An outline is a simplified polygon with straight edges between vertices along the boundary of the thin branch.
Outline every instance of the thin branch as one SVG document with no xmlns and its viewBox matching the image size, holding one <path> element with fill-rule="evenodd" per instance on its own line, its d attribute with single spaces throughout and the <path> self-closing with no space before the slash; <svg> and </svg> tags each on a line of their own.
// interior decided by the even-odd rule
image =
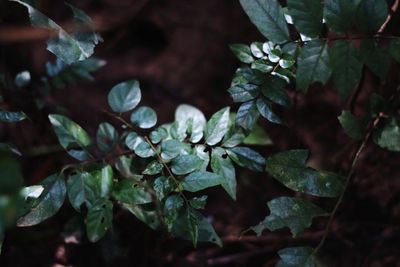
<svg viewBox="0 0 400 267">
<path fill-rule="evenodd" d="M 397 10 L 399 8 L 400 0 L 396 0 L 392 6 L 390 10 L 390 12 L 384 23 L 382 25 L 378 31 L 378 33 L 382 33 L 386 28 L 388 24 L 392 18 L 393 15 Z"/>
</svg>

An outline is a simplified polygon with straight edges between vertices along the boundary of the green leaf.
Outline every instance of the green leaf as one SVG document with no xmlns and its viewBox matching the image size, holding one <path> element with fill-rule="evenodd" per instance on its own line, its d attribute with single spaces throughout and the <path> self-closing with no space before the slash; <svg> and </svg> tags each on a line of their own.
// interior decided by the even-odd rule
<svg viewBox="0 0 400 267">
<path fill-rule="evenodd" d="M 135 162 L 132 156 L 128 156 L 124 155 L 117 158 L 115 163 L 115 167 L 119 172 L 119 174 L 123 177 L 137 181 L 141 180 L 143 178 L 142 175 L 139 175 L 139 172 L 135 166 Z"/>
<path fill-rule="evenodd" d="M 300 33 L 306 36 L 311 38 L 318 37 L 321 31 L 322 27 L 322 21 L 323 9 L 320 0 L 288 0 L 287 2 L 289 13 L 293 20 L 295 26 Z"/>
<path fill-rule="evenodd" d="M 200 158 L 202 162 L 200 166 L 199 168 L 198 166 L 198 170 L 202 171 L 206 171 L 209 164 L 210 160 L 209 152 L 204 150 L 206 150 L 206 147 L 203 145 L 196 145 L 193 151 L 193 154 Z"/>
<path fill-rule="evenodd" d="M 80 211 L 81 205 L 85 203 L 89 209 L 100 197 L 100 187 L 101 189 L 100 181 L 96 179 L 96 177 L 91 174 L 87 172 L 78 172 L 77 174 L 71 175 L 67 181 L 67 189 L 69 200 L 71 204 L 75 210 Z"/>
<path fill-rule="evenodd" d="M 171 179 L 167 177 L 163 176 L 159 177 L 154 181 L 154 183 L 153 188 L 156 193 L 158 200 L 162 200 L 170 193 L 176 188 L 176 183 Z"/>
<path fill-rule="evenodd" d="M 0 256 L 2 252 L 2 248 L 5 236 L 5 230 L 3 226 L 1 220 L 0 223 Z"/>
<path fill-rule="evenodd" d="M 308 150 L 289 150 L 271 156 L 267 159 L 266 166 L 266 171 L 285 186 L 295 191 L 321 197 L 337 197 L 342 192 L 344 184 L 344 178 L 332 173 L 318 171 L 306 166 L 306 161 L 308 157 Z"/>
<path fill-rule="evenodd" d="M 246 63 L 252 63 L 254 60 L 252 53 L 249 46 L 244 44 L 231 44 L 229 47 L 234 54 L 241 62 Z"/>
<path fill-rule="evenodd" d="M 161 163 L 157 160 L 153 160 L 147 165 L 145 169 L 142 173 L 142 174 L 147 175 L 153 175 L 161 173 L 163 169 L 163 164 Z"/>
<path fill-rule="evenodd" d="M 287 248 L 279 250 L 278 253 L 281 259 L 275 266 L 276 267 L 316 267 L 316 261 L 314 257 L 314 252 L 312 248 L 308 247 L 289 247 L 291 248 Z"/>
<path fill-rule="evenodd" d="M 184 206 L 184 201 L 181 196 L 177 195 L 171 195 L 166 199 L 164 204 L 163 213 L 165 217 L 165 222 L 167 226 L 169 231 L 171 231 L 172 227 L 173 227 L 174 223 L 178 217 L 180 209 Z"/>
<path fill-rule="evenodd" d="M 203 113 L 198 109 L 192 106 L 185 104 L 181 104 L 183 105 L 179 105 L 175 112 L 175 121 L 186 125 L 190 123 L 190 121 L 192 126 L 191 129 L 191 133 L 190 140 L 192 143 L 196 143 L 200 141 L 202 139 L 204 130 L 206 123 L 206 119 Z"/>
<path fill-rule="evenodd" d="M 324 18 L 327 24 L 331 31 L 338 33 L 344 33 L 351 29 L 355 20 L 355 16 L 354 15 L 356 11 L 359 0 L 324 0 Z"/>
<path fill-rule="evenodd" d="M 251 53 L 252 53 L 254 57 L 259 58 L 260 58 L 264 57 L 263 48 L 263 43 L 259 42 L 255 42 L 251 43 L 250 47 Z"/>
<path fill-rule="evenodd" d="M 134 151 L 136 155 L 142 158 L 146 158 L 154 156 L 155 152 L 152 148 L 143 137 L 139 136 L 137 136 L 137 134 L 133 132 L 129 133 L 125 140 L 125 144 L 126 144 L 128 148 Z"/>
<path fill-rule="evenodd" d="M 134 111 L 131 115 L 130 119 L 133 124 L 143 129 L 146 129 L 151 128 L 155 126 L 157 122 L 157 115 L 155 111 L 152 108 L 143 106 Z"/>
<path fill-rule="evenodd" d="M 204 195 L 200 197 L 195 197 L 190 200 L 189 203 L 194 209 L 204 209 L 205 207 L 208 196 Z"/>
<path fill-rule="evenodd" d="M 126 204 L 143 204 L 150 203 L 152 202 L 152 198 L 150 193 L 141 185 L 139 185 L 135 183 L 131 180 L 122 180 L 115 185 L 114 188 L 112 195 L 116 200 Z"/>
<path fill-rule="evenodd" d="M 257 106 L 255 101 L 250 101 L 243 103 L 239 108 L 237 112 L 235 123 L 243 128 L 248 131 L 252 129 L 257 121 L 259 117 L 259 113 L 257 109 Z"/>
<path fill-rule="evenodd" d="M 251 84 L 261 85 L 265 80 L 265 74 L 262 72 L 256 69 L 252 69 L 247 66 L 243 66 L 245 67 L 238 68 L 235 73 L 231 83 L 231 86 L 242 84 L 253 83 Z"/>
<path fill-rule="evenodd" d="M 91 30 L 92 21 L 85 13 L 69 4 L 67 4 L 72 10 L 74 14 L 74 21 L 81 29 L 85 29 L 85 32 L 81 31 L 74 34 L 70 34 L 68 33 L 52 20 L 36 9 L 31 5 L 31 1 L 25 0 L 10 0 L 21 4 L 27 8 L 32 26 L 42 28 L 53 30 L 55 33 L 53 37 L 47 41 L 47 50 L 53 53 L 67 64 L 71 64 L 77 61 L 83 60 L 89 57 L 93 54 L 95 46 L 102 40 L 100 36 Z"/>
<path fill-rule="evenodd" d="M 284 124 L 284 123 L 272 110 L 271 104 L 268 100 L 263 97 L 259 97 L 261 98 L 258 98 L 256 103 L 258 111 L 261 115 L 269 121 L 273 123 L 280 124 Z"/>
<path fill-rule="evenodd" d="M 110 200 L 101 199 L 92 206 L 88 211 L 86 219 L 86 229 L 88 238 L 92 242 L 96 242 L 102 238 L 112 226 L 113 208 L 113 204 Z"/>
<path fill-rule="evenodd" d="M 184 175 L 192 172 L 196 170 L 202 165 L 203 161 L 202 159 L 195 155 L 180 155 L 172 160 L 171 166 L 171 170 L 174 174 L 179 175 Z"/>
<path fill-rule="evenodd" d="M 387 149 L 391 151 L 400 151 L 400 124 L 399 120 L 393 117 L 391 117 L 385 124 L 382 128 L 374 132 L 373 137 L 374 142 L 381 147 L 385 149 Z"/>
<path fill-rule="evenodd" d="M 108 95 L 108 103 L 111 108 L 114 112 L 122 113 L 134 109 L 139 103 L 141 99 L 141 93 L 138 81 L 134 80 L 129 80 L 131 81 L 126 81 L 118 84 L 114 86 L 111 90 Z"/>
<path fill-rule="evenodd" d="M 22 217 L 17 221 L 17 226 L 22 227 L 31 226 L 36 225 L 51 217 L 56 214 L 61 207 L 64 201 L 66 193 L 66 188 L 65 183 L 63 177 L 53 174 L 41 182 L 40 185 L 43 185 L 44 190 L 38 199 L 36 199 L 32 205 L 32 209 L 28 213 Z"/>
<path fill-rule="evenodd" d="M 329 49 L 329 54 L 332 70 L 332 74 L 335 85 L 341 96 L 344 100 L 348 98 L 351 94 L 353 89 L 356 87 L 360 80 L 362 73 L 362 69 L 363 65 L 358 54 L 358 50 L 352 45 L 350 41 L 342 40 L 334 41 L 334 45 Z"/>
<path fill-rule="evenodd" d="M 236 189 L 237 185 L 235 169 L 232 162 L 230 158 L 226 156 L 226 153 L 224 149 L 217 147 L 212 150 L 211 157 L 211 167 L 213 172 L 221 176 L 223 180 L 222 186 L 225 190 L 232 198 L 232 199 L 236 200 Z"/>
<path fill-rule="evenodd" d="M 270 210 L 270 214 L 261 222 L 257 225 L 250 228 L 257 233 L 257 236 L 260 236 L 265 229 L 272 231 L 286 227 L 290 228 L 291 232 L 294 237 L 298 235 L 302 231 L 306 228 L 310 227 L 312 223 L 313 218 L 319 216 L 323 216 L 327 214 L 325 211 L 310 202 L 304 200 L 299 198 L 281 197 L 272 200 L 267 203 Z"/>
<path fill-rule="evenodd" d="M 226 107 L 213 114 L 209 121 L 207 122 L 205 132 L 205 139 L 207 144 L 212 146 L 220 142 L 228 130 L 229 118 L 229 112 L 230 108 Z"/>
<path fill-rule="evenodd" d="M 222 144 L 222 147 L 234 147 L 242 143 L 246 137 L 246 136 L 243 129 L 235 124 L 235 120 L 231 125 L 228 131 L 224 137 Z"/>
<path fill-rule="evenodd" d="M 7 151 L 1 151 L 0 154 L 0 196 L 4 194 L 4 195 L 13 194 L 17 190 L 23 185 L 23 177 L 20 160 L 19 160 L 11 153 Z"/>
<path fill-rule="evenodd" d="M 79 160 L 85 160 L 89 158 L 90 154 L 85 150 L 91 143 L 90 138 L 86 131 L 82 129 L 79 125 L 62 115 L 50 114 L 49 119 L 51 123 L 61 145 L 71 156 Z M 81 149 L 77 148 L 80 147 Z"/>
<path fill-rule="evenodd" d="M 31 76 L 29 71 L 22 71 L 17 74 L 15 78 L 15 84 L 16 86 L 21 88 L 26 86 L 30 83 L 31 79 Z"/>
<path fill-rule="evenodd" d="M 257 70 L 263 73 L 270 73 L 274 68 L 274 67 L 270 61 L 266 59 L 256 59 L 251 65 L 251 69 Z"/>
<path fill-rule="evenodd" d="M 252 22 L 264 36 L 274 43 L 280 44 L 286 42 L 290 40 L 289 33 L 283 11 L 278 1 L 274 0 L 256 0 L 252 1 L 244 0 L 239 0 L 244 10 L 249 17 Z"/>
<path fill-rule="evenodd" d="M 151 228 L 157 231 L 160 227 L 160 221 L 156 210 L 148 210 L 138 205 L 130 205 L 124 204 L 123 207 L 127 209 L 133 214 L 141 221 L 146 224 Z"/>
<path fill-rule="evenodd" d="M 358 7 L 356 14 L 356 20 L 358 28 L 362 31 L 368 33 L 376 33 L 385 21 L 388 15 L 388 6 L 386 0 L 361 0 Z"/>
<path fill-rule="evenodd" d="M 210 172 L 204 171 L 197 171 L 192 173 L 185 177 L 181 184 L 184 190 L 191 192 L 196 192 L 204 189 L 222 184 L 224 180 L 221 176 Z"/>
<path fill-rule="evenodd" d="M 371 71 L 381 79 L 384 80 L 388 74 L 392 61 L 391 57 L 388 52 L 377 46 L 375 42 L 371 40 L 363 40 L 361 44 L 361 56 L 363 61 Z"/>
<path fill-rule="evenodd" d="M 99 182 L 100 184 L 100 196 L 104 198 L 104 197 L 108 197 L 111 193 L 113 188 L 113 179 L 114 177 L 112 168 L 110 165 L 106 165 L 99 170 L 94 172 L 94 175 Z"/>
<path fill-rule="evenodd" d="M 400 38 L 397 38 L 392 40 L 391 39 L 388 50 L 390 54 L 396 61 L 400 63 Z"/>
<path fill-rule="evenodd" d="M 165 161 L 171 160 L 181 154 L 188 154 L 187 150 L 191 148 L 189 148 L 183 143 L 179 141 L 175 140 L 164 140 L 161 144 L 161 155 L 162 159 L 167 160 Z"/>
<path fill-rule="evenodd" d="M 25 113 L 21 111 L 16 112 L 6 111 L 0 111 L 0 121 L 3 122 L 18 122 L 27 119 L 27 117 Z"/>
<path fill-rule="evenodd" d="M 110 124 L 106 122 L 104 122 L 99 125 L 96 136 L 97 144 L 100 150 L 107 153 L 108 152 L 112 151 L 115 146 L 117 145 L 119 136 L 118 133 L 114 127 Z"/>
<path fill-rule="evenodd" d="M 257 152 L 249 148 L 245 147 L 236 147 L 232 148 L 226 149 L 227 152 L 229 157 L 238 165 L 242 167 L 244 167 L 257 172 L 263 172 L 265 168 L 265 159 Z"/>
<path fill-rule="evenodd" d="M 329 59 L 327 49 L 327 44 L 317 40 L 306 43 L 301 50 L 298 59 L 298 66 L 296 74 L 297 80 L 297 88 L 303 92 L 306 93 L 310 85 L 315 82 L 320 82 L 324 85 L 329 78 L 331 71 L 329 64 Z"/>
<path fill-rule="evenodd" d="M 250 145 L 254 145 L 265 146 L 273 144 L 272 140 L 270 138 L 266 132 L 265 132 L 264 128 L 258 125 L 255 125 L 255 126 L 248 136 L 243 140 L 243 144 Z"/>
<path fill-rule="evenodd" d="M 348 111 L 342 111 L 342 113 L 338 118 L 340 123 L 346 134 L 355 140 L 360 140 L 363 138 L 366 126 L 363 122 Z"/>
<path fill-rule="evenodd" d="M 228 90 L 234 102 L 246 102 L 252 100 L 257 97 L 260 91 L 259 86 L 251 84 L 239 84 L 241 85 L 236 85 L 232 87 Z"/>
<path fill-rule="evenodd" d="M 215 231 L 213 227 L 209 222 L 207 218 L 197 211 L 189 207 L 180 213 L 176 221 L 172 230 L 173 235 L 182 239 L 191 240 L 194 246 L 196 246 L 198 242 L 209 242 L 214 243 L 221 247 L 222 245 L 222 241 L 219 237 Z"/>
</svg>

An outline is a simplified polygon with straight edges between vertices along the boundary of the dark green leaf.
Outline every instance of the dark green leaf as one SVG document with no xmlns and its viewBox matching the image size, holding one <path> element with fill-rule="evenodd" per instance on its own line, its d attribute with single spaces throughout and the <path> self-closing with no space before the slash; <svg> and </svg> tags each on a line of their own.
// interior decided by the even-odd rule
<svg viewBox="0 0 400 267">
<path fill-rule="evenodd" d="M 31 1 L 25 0 L 10 0 L 19 3 L 27 8 L 32 26 L 37 27 L 54 30 L 56 36 L 47 41 L 47 49 L 67 64 L 71 64 L 77 61 L 83 60 L 89 57 L 93 54 L 95 45 L 102 41 L 101 37 L 91 30 L 90 30 L 92 22 L 90 18 L 82 11 L 68 4 L 71 8 L 74 14 L 75 22 L 87 30 L 86 32 L 77 32 L 76 36 L 68 33 L 57 24 L 32 6 Z"/>
<path fill-rule="evenodd" d="M 225 150 L 221 148 L 217 147 L 212 150 L 211 157 L 211 165 L 212 171 L 222 177 L 223 181 L 221 185 L 230 196 L 236 201 L 236 189 L 237 185 L 235 169 L 231 160 L 226 154 Z"/>
<path fill-rule="evenodd" d="M 276 267 L 316 267 L 316 261 L 314 257 L 313 249 L 309 247 L 289 247 L 291 248 L 287 248 L 279 250 L 278 253 L 281 259 L 275 266 Z"/>
<path fill-rule="evenodd" d="M 250 83 L 258 85 L 261 85 L 265 80 L 265 74 L 257 69 L 253 69 L 248 67 L 249 66 L 244 66 L 246 67 L 238 68 L 236 71 L 232 80 L 231 86 L 234 86 L 240 84 L 246 84 Z"/>
<path fill-rule="evenodd" d="M 50 114 L 49 119 L 57 136 L 59 141 L 63 148 L 67 150 L 68 154 L 75 158 L 79 160 L 85 160 L 89 158 L 89 153 L 85 150 L 91 143 L 89 135 L 77 124 L 66 117 L 62 115 Z"/>
<path fill-rule="evenodd" d="M 387 121 L 383 127 L 375 132 L 374 133 L 373 138 L 375 143 L 381 147 L 387 149 L 391 151 L 400 151 L 400 125 L 399 120 L 393 117 Z"/>
<path fill-rule="evenodd" d="M 197 171 L 192 173 L 185 177 L 181 184 L 184 190 L 191 192 L 196 192 L 204 189 L 222 184 L 224 180 L 221 176 L 210 172 L 202 171 Z"/>
<path fill-rule="evenodd" d="M 369 33 L 375 33 L 382 25 L 385 21 L 388 15 L 388 6 L 386 0 L 362 0 L 358 5 L 356 16 L 356 20 L 358 28 L 362 31 Z"/>
<path fill-rule="evenodd" d="M 118 142 L 118 137 L 119 139 L 118 133 L 114 127 L 110 124 L 106 122 L 102 122 L 99 126 L 96 137 L 97 143 L 98 146 L 101 151 L 105 152 L 109 152 L 115 147 Z"/>
<path fill-rule="evenodd" d="M 27 117 L 25 113 L 21 111 L 16 112 L 6 111 L 0 111 L 0 121 L 5 122 L 18 122 L 26 119 Z"/>
<path fill-rule="evenodd" d="M 392 60 L 388 52 L 377 46 L 375 42 L 371 40 L 363 40 L 361 44 L 361 56 L 363 61 L 371 71 L 381 79 L 384 80 L 386 76 L 389 71 Z"/>
<path fill-rule="evenodd" d="M 143 204 L 150 203 L 152 202 L 152 198 L 150 193 L 148 193 L 146 189 L 141 185 L 139 185 L 135 183 L 131 180 L 122 180 L 115 185 L 114 188 L 112 195 L 116 200 L 126 204 Z"/>
<path fill-rule="evenodd" d="M 130 119 L 133 124 L 143 129 L 146 129 L 151 128 L 155 126 L 157 122 L 157 115 L 155 111 L 151 108 L 143 106 L 134 111 L 131 115 Z"/>
<path fill-rule="evenodd" d="M 44 186 L 44 190 L 38 199 L 36 199 L 32 205 L 32 209 L 25 215 L 18 220 L 17 226 L 22 227 L 31 226 L 36 225 L 49 218 L 56 214 L 61 207 L 64 201 L 66 193 L 66 188 L 65 183 L 63 177 L 54 174 L 48 177 L 39 184 Z"/>
<path fill-rule="evenodd" d="M 241 62 L 246 63 L 252 63 L 254 60 L 249 46 L 244 44 L 231 44 L 230 47 L 231 50 L 234 54 Z"/>
<path fill-rule="evenodd" d="M 202 165 L 203 161 L 202 159 L 195 155 L 180 155 L 172 160 L 171 166 L 171 170 L 174 174 L 179 175 L 184 175 L 194 171 L 200 167 Z"/>
<path fill-rule="evenodd" d="M 273 123 L 280 124 L 284 124 L 284 123 L 272 110 L 271 104 L 268 100 L 263 97 L 259 97 L 261 98 L 258 98 L 256 103 L 258 111 L 261 115 L 269 121 Z"/>
<path fill-rule="evenodd" d="M 297 88 L 303 92 L 307 92 L 308 88 L 312 83 L 316 82 L 320 82 L 324 84 L 330 78 L 331 70 L 329 64 L 329 59 L 327 49 L 327 44 L 319 40 L 315 40 L 306 43 L 301 50 L 298 59 L 298 66 L 296 74 L 297 80 Z"/>
<path fill-rule="evenodd" d="M 184 205 L 184 201 L 181 196 L 177 195 L 170 195 L 165 201 L 163 211 L 165 218 L 165 222 L 167 226 L 170 232 L 178 216 L 179 212 Z"/>
<path fill-rule="evenodd" d="M 257 105 L 256 105 L 255 101 L 249 101 L 244 103 L 238 108 L 236 119 L 236 124 L 240 126 L 246 130 L 250 130 L 253 128 L 259 117 L 259 113 L 257 109 Z"/>
<path fill-rule="evenodd" d="M 355 18 L 354 14 L 355 14 L 359 0 L 325 0 L 324 5 L 324 18 L 327 24 L 332 31 L 339 33 L 344 33 L 350 29 L 353 25 Z"/>
<path fill-rule="evenodd" d="M 290 228 L 291 232 L 294 237 L 298 235 L 302 230 L 311 226 L 314 217 L 326 215 L 326 212 L 317 206 L 309 202 L 299 198 L 279 197 L 268 202 L 267 204 L 270 210 L 270 214 L 261 222 L 257 225 L 250 228 L 257 233 L 257 236 L 260 236 L 265 229 L 272 231 L 286 227 Z"/>
<path fill-rule="evenodd" d="M 3 224 L 2 226 L 1 218 L 0 221 L 0 254 L 1 256 L 2 248 L 5 236 L 5 230 Z"/>
<path fill-rule="evenodd" d="M 134 80 L 123 82 L 118 84 L 113 87 L 108 95 L 108 101 L 109 105 L 114 112 L 122 113 L 131 110 L 136 107 L 139 103 L 141 99 L 141 93 L 138 81 Z"/>
<path fill-rule="evenodd" d="M 71 175 L 67 181 L 67 188 L 69 200 L 71 204 L 75 210 L 79 211 L 82 204 L 86 203 L 86 206 L 90 208 L 100 197 L 100 187 L 101 189 L 100 180 L 96 180 L 96 177 L 87 172 L 78 172 L 77 174 Z"/>
<path fill-rule="evenodd" d="M 290 40 L 289 37 L 289 33 L 283 11 L 278 1 L 274 0 L 256 0 L 252 1 L 244 0 L 239 0 L 244 10 L 250 18 L 253 23 L 263 35 L 273 42 L 280 44 Z"/>
<path fill-rule="evenodd" d="M 229 128 L 229 129 L 225 136 L 224 137 L 222 144 L 223 147 L 234 147 L 242 143 L 246 137 L 246 136 L 243 129 L 235 124 L 235 121 L 234 121 Z"/>
<path fill-rule="evenodd" d="M 174 158 L 190 149 L 190 146 L 189 148 L 183 143 L 179 141 L 175 140 L 164 140 L 161 144 L 161 155 L 162 159 L 167 160 L 171 160 Z"/>
<path fill-rule="evenodd" d="M 249 148 L 245 147 L 233 147 L 235 148 L 230 148 L 226 150 L 230 158 L 237 164 L 242 167 L 248 168 L 248 169 L 259 172 L 263 172 L 265 168 L 265 159 L 257 152 Z"/>
<path fill-rule="evenodd" d="M 289 13 L 293 20 L 295 26 L 300 33 L 306 36 L 311 38 L 318 37 L 321 31 L 322 27 L 322 21 L 323 9 L 320 0 L 288 0 L 287 2 Z"/>
<path fill-rule="evenodd" d="M 259 60 L 255 60 L 251 65 L 251 68 L 255 70 L 257 70 L 263 73 L 268 73 L 272 71 L 274 67 L 270 61 L 266 59 L 257 59 Z"/>
<path fill-rule="evenodd" d="M 146 224 L 151 228 L 157 231 L 160 227 L 160 221 L 156 210 L 148 210 L 139 205 L 131 205 L 125 204 L 122 206 L 127 209 L 133 214 L 141 221 Z"/>
<path fill-rule="evenodd" d="M 261 93 L 271 101 L 275 103 L 286 107 L 290 106 L 291 102 L 289 97 L 287 93 L 284 89 L 285 83 L 283 80 L 273 76 L 271 76 L 263 85 L 261 88 Z"/>
<path fill-rule="evenodd" d="M 189 202 L 191 206 L 195 209 L 204 209 L 205 207 L 208 196 L 205 195 L 200 197 L 195 197 L 190 200 Z"/>
<path fill-rule="evenodd" d="M 354 116 L 351 112 L 347 111 L 342 111 L 342 113 L 338 118 L 340 123 L 346 134 L 355 140 L 360 140 L 363 138 L 365 130 L 366 125 L 359 119 Z"/>
<path fill-rule="evenodd" d="M 361 77 L 363 64 L 360 59 L 358 54 L 358 50 L 352 45 L 350 41 L 342 40 L 334 41 L 334 45 L 329 49 L 329 54 L 332 70 L 333 79 L 337 90 L 338 90 L 342 98 L 343 99 L 347 99 L 351 95 L 352 91 L 357 85 L 359 82 Z"/>
<path fill-rule="evenodd" d="M 266 171 L 276 179 L 290 189 L 300 192 L 321 197 L 337 197 L 342 192 L 344 184 L 344 178 L 332 173 L 318 171 L 306 166 L 306 161 L 308 157 L 308 150 L 289 150 L 271 156 L 267 159 L 266 166 Z"/>
<path fill-rule="evenodd" d="M 20 161 L 15 158 L 11 153 L 7 151 L 5 152 L 1 151 L 0 154 L 0 196 L 4 194 L 13 194 L 17 190 L 23 185 L 23 178 L 21 166 Z"/>
<path fill-rule="evenodd" d="M 389 52 L 392 57 L 398 62 L 400 63 L 400 38 L 396 38 L 396 39 L 391 40 L 389 46 Z"/>
<path fill-rule="evenodd" d="M 210 145 L 214 145 L 220 142 L 228 130 L 229 116 L 229 107 L 226 107 L 213 114 L 209 121 L 207 122 L 205 130 L 205 139 L 207 144 Z"/>
<path fill-rule="evenodd" d="M 246 102 L 252 100 L 258 96 L 260 89 L 259 91 L 259 86 L 251 84 L 243 84 L 239 85 L 236 85 L 232 87 L 228 90 L 234 102 Z"/>
<path fill-rule="evenodd" d="M 125 156 L 121 156 L 116 160 L 115 165 L 116 168 L 119 172 L 121 176 L 127 178 L 132 179 L 138 181 L 142 179 L 142 175 L 139 175 L 140 172 L 138 170 L 135 166 L 135 162 L 133 158 L 131 156 L 127 156 L 123 155 Z"/>
<path fill-rule="evenodd" d="M 86 220 L 86 229 L 88 238 L 92 242 L 96 242 L 102 238 L 112 226 L 113 208 L 113 203 L 110 201 L 101 199 L 93 206 L 89 209 Z"/>
<path fill-rule="evenodd" d="M 198 242 L 211 242 L 216 244 L 221 247 L 222 246 L 222 242 L 212 226 L 209 222 L 207 218 L 197 211 L 189 207 L 184 210 L 178 217 L 172 230 L 173 235 L 180 238 L 192 241 L 195 247 Z"/>
</svg>

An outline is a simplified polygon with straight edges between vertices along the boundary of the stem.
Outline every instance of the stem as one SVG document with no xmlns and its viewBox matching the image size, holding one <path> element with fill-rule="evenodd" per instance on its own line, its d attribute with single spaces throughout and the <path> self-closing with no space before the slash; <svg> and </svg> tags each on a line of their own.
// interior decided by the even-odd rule
<svg viewBox="0 0 400 267">
<path fill-rule="evenodd" d="M 133 126 L 122 117 L 119 115 L 117 115 L 106 110 L 103 110 L 103 112 L 112 117 L 118 120 L 128 127 L 128 128 L 133 129 L 135 129 L 135 127 Z"/>
<path fill-rule="evenodd" d="M 326 38 L 318 38 L 305 41 L 299 40 L 285 42 L 288 43 L 298 43 L 303 44 L 309 42 L 318 40 L 323 41 L 328 41 L 345 40 L 353 40 L 372 39 L 395 39 L 400 37 L 398 36 L 386 35 L 382 35 L 378 33 L 379 34 L 371 35 L 362 35 L 350 37 L 348 36 L 342 36 Z"/>
<path fill-rule="evenodd" d="M 375 118 L 364 137 L 352 160 L 351 164 L 350 169 L 346 177 L 344 187 L 331 213 L 323 236 L 313 253 L 316 254 L 322 248 L 329 233 L 335 216 L 338 209 L 342 201 L 343 201 L 344 195 L 349 184 L 350 180 L 354 173 L 356 168 L 357 163 L 361 153 L 365 147 L 373 131 L 383 116 L 381 114 Z"/>
</svg>

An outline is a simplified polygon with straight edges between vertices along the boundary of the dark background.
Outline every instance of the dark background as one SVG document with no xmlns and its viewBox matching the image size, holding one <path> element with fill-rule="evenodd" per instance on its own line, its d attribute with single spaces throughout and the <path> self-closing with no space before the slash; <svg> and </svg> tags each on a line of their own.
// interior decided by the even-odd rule
<svg viewBox="0 0 400 267">
<path fill-rule="evenodd" d="M 95 74 L 96 82 L 85 82 L 56 91 L 44 99 L 46 105 L 44 110 L 37 110 L 34 99 L 39 97 L 35 83 L 27 90 L 6 93 L 5 98 L 9 110 L 24 110 L 33 120 L 0 126 L 0 140 L 14 143 L 24 155 L 20 159 L 26 184 L 35 183 L 60 169 L 63 165 L 73 162 L 63 151 L 36 155 L 32 152 L 36 147 L 54 145 L 57 141 L 47 120 L 47 114 L 65 107 L 65 113 L 94 136 L 99 122 L 111 120 L 101 111 L 107 108 L 106 95 L 114 84 L 134 78 L 141 82 L 142 104 L 150 106 L 157 111 L 160 123 L 172 121 L 175 108 L 181 103 L 188 103 L 202 109 L 207 117 L 228 104 L 236 109 L 227 92 L 233 73 L 239 65 L 227 46 L 237 42 L 246 43 L 265 40 L 251 23 L 240 7 L 239 1 L 229 0 L 83 0 L 70 2 L 89 13 L 105 41 L 96 48 L 95 56 L 106 60 L 107 64 Z M 287 229 L 271 233 L 266 231 L 261 239 L 250 235 L 237 240 L 235 234 L 261 221 L 268 212 L 266 202 L 274 197 L 293 194 L 264 173 L 254 173 L 240 170 L 238 177 L 238 198 L 235 203 L 220 189 L 208 190 L 209 201 L 205 212 L 226 244 L 222 249 L 205 243 L 194 250 L 189 242 L 167 238 L 153 231 L 123 210 L 115 209 L 114 228 L 111 234 L 96 244 L 89 243 L 79 227 L 83 222 L 67 203 L 54 218 L 34 227 L 8 230 L 0 261 L 0 266 L 149 266 L 273 266 L 277 258 L 276 251 L 290 245 L 316 245 L 323 234 L 325 220 L 315 220 L 312 228 L 293 240 Z M 321 260 L 328 266 L 400 266 L 400 207 L 399 156 L 395 153 L 389 153 L 370 144 L 361 156 L 361 160 L 321 254 Z M 315 85 L 305 97 L 288 88 L 294 104 L 291 109 L 278 111 L 288 123 L 288 128 L 262 122 L 275 145 L 256 149 L 266 156 L 281 150 L 295 148 L 308 148 L 311 152 L 310 165 L 343 173 L 349 168 L 351 152 L 357 147 L 342 131 L 336 118 L 346 106 L 332 88 Z M 0 68 L 9 79 L 22 70 L 29 69 L 34 80 L 44 74 L 46 61 L 55 59 L 46 49 L 42 32 L 30 27 L 25 7 L 2 0 L 0 4 L 0 51 L 1 55 Z M 377 78 L 367 71 L 355 111 L 362 114 L 369 93 L 373 91 L 383 92 L 398 84 L 399 67 L 393 66 L 390 76 L 398 83 L 380 86 Z M 39 9 L 61 24 L 68 23 L 71 13 L 62 1 L 38 0 Z M 397 15 L 388 27 L 388 32 L 394 33 L 399 25 Z M 329 211 L 335 200 L 315 200 Z M 77 242 L 70 239 L 71 235 L 77 237 Z"/>
</svg>

